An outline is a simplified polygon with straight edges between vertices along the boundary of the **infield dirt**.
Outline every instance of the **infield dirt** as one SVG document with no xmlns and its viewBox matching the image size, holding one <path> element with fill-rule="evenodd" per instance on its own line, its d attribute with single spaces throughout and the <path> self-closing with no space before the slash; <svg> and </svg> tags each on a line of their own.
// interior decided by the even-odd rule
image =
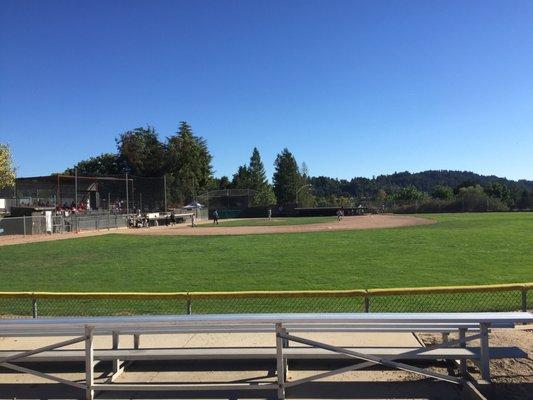
<svg viewBox="0 0 533 400">
<path fill-rule="evenodd" d="M 123 228 L 109 230 L 91 231 L 86 231 L 78 233 L 71 233 L 48 235 L 30 235 L 25 237 L 21 235 L 0 236 L 0 246 L 67 239 L 103 235 L 113 233 L 140 235 L 177 235 L 194 236 L 227 235 L 270 234 L 330 231 L 375 229 L 403 227 L 432 224 L 437 222 L 428 218 L 400 215 L 367 215 L 346 217 L 339 223 L 333 216 L 331 222 L 326 222 L 311 224 L 269 226 L 265 218 L 265 225 L 259 226 L 208 227 L 194 228 L 188 223 L 184 223 L 171 226 L 163 226 L 133 229 Z M 201 225 L 212 224 L 212 221 L 199 221 Z"/>
</svg>

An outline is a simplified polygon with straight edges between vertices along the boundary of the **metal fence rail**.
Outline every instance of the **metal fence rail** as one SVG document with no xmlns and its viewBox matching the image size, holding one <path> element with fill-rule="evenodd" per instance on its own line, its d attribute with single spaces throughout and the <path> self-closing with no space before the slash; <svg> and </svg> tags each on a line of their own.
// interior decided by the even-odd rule
<svg viewBox="0 0 533 400">
<path fill-rule="evenodd" d="M 352 290 L 318 291 L 263 291 L 241 292 L 188 292 L 166 293 L 62 293 L 40 292 L 0 292 L 0 316 L 4 318 L 31 317 L 121 315 L 195 314 L 216 313 L 316 312 L 456 312 L 479 311 L 512 311 L 533 309 L 533 296 L 528 296 L 528 291 L 533 290 L 533 283 L 469 286 L 404 288 Z"/>
</svg>

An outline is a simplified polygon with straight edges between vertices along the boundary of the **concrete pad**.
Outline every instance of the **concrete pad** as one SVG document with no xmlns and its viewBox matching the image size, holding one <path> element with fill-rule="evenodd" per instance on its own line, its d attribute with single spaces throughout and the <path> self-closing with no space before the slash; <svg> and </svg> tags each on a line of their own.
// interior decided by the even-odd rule
<svg viewBox="0 0 533 400">
<path fill-rule="evenodd" d="M 292 388 L 287 390 L 287 397 L 297 399 L 338 399 L 342 398 L 365 399 L 459 399 L 457 388 L 452 384 L 438 383 L 407 372 L 376 369 L 350 372 Z M 276 382 L 274 362 L 223 362 L 214 360 L 201 362 L 181 362 L 131 363 L 116 383 L 190 383 L 211 382 L 216 383 L 241 382 L 272 383 Z M 192 334 L 146 335 L 141 337 L 140 348 L 191 347 L 275 346 L 275 334 L 253 334 Z M 56 384 L 38 377 L 0 369 L 0 399 L 42 399 L 84 399 L 83 391 L 60 384 Z M 374 346 L 417 347 L 419 343 L 411 333 L 309 333 L 301 336 L 311 339 L 341 346 Z M 188 392 L 158 392 L 136 393 L 114 392 L 100 393 L 96 399 L 166 398 L 179 399 L 195 398 L 226 399 L 275 399 L 276 393 L 269 391 L 248 391 Z M 0 350 L 19 350 L 36 348 L 68 339 L 64 337 L 46 338 L 0 338 Z M 44 372 L 48 372 L 65 379 L 82 381 L 84 376 L 82 363 L 68 365 L 42 365 L 28 366 Z M 289 379 L 294 380 L 315 374 L 329 368 L 334 369 L 339 365 L 311 365 L 295 361 L 294 368 L 289 364 Z M 110 363 L 99 363 L 96 368 L 97 383 L 110 376 Z M 95 337 L 95 348 L 111 348 L 111 337 Z M 133 335 L 125 335 L 121 340 L 121 347 L 133 347 Z M 83 342 L 68 347 L 82 349 Z"/>
<path fill-rule="evenodd" d="M 219 333 L 215 334 L 174 334 L 152 335 L 141 335 L 140 346 L 145 348 L 192 347 L 250 347 L 275 346 L 275 333 L 240 333 L 236 334 Z M 316 333 L 296 334 L 294 335 L 334 345 L 355 347 L 374 346 L 401 347 L 416 347 L 421 346 L 412 333 L 407 333 L 331 333 Z M 67 340 L 72 337 L 25 337 L 19 338 L 5 337 L 0 339 L 0 350 L 15 350 L 32 349 Z M 112 348 L 112 336 L 94 336 L 95 348 Z M 120 348 L 133 348 L 133 335 L 122 335 L 120 339 Z M 65 349 L 84 349 L 83 342 L 65 347 Z M 303 346 L 297 343 L 291 343 L 290 346 Z"/>
</svg>

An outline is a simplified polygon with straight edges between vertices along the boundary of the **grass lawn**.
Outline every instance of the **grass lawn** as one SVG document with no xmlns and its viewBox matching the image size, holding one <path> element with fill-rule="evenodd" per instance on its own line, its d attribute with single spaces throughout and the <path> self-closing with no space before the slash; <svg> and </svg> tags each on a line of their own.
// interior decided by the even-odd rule
<svg viewBox="0 0 533 400">
<path fill-rule="evenodd" d="M 145 292 L 186 291 L 294 290 L 301 289 L 339 289 L 509 283 L 533 281 L 533 213 L 482 213 L 478 214 L 448 214 L 430 215 L 440 223 L 406 228 L 265 235 L 188 237 L 182 236 L 144 236 L 115 234 L 75 239 L 0 247 L 0 291 L 141 291 Z M 486 305 L 495 295 L 479 300 L 460 298 L 466 307 L 469 302 Z M 85 309 L 101 312 L 111 309 L 108 303 L 96 306 L 92 304 Z M 231 311 L 245 311 L 251 305 L 232 305 Z M 64 309 L 80 306 L 64 303 Z M 135 313 L 143 311 L 141 306 L 134 306 Z M 213 310 L 213 305 L 204 305 L 207 311 Z M 519 304 L 519 298 L 513 299 L 513 304 Z M 29 309 L 26 301 L 20 306 Z M 426 304 L 421 296 L 419 304 Z"/>
<path fill-rule="evenodd" d="M 212 223 L 206 224 L 199 224 L 198 227 L 225 227 L 248 226 L 269 226 L 292 225 L 302 225 L 318 223 L 322 223 L 336 221 L 336 216 L 326 216 L 324 217 L 293 217 L 273 218 L 269 222 L 268 218 L 239 219 L 235 220 L 220 220 L 218 225 Z"/>
<path fill-rule="evenodd" d="M 214 291 L 231 290 L 336 289 L 522 282 L 533 280 L 533 213 L 482 213 L 478 214 L 443 214 L 429 216 L 438 220 L 438 224 L 403 228 L 350 231 L 295 233 L 267 235 L 190 237 L 180 236 L 145 236 L 113 234 L 86 238 L 0 247 L 0 291 Z"/>
</svg>

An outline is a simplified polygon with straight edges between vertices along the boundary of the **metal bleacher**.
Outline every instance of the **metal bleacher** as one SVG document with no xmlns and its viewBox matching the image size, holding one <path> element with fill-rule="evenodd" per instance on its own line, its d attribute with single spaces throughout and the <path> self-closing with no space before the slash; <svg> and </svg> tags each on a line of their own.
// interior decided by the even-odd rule
<svg viewBox="0 0 533 400">
<path fill-rule="evenodd" d="M 312 313 L 290 314 L 233 314 L 158 316 L 19 319 L 0 319 L 0 337 L 50 337 L 65 336 L 67 340 L 30 350 L 5 350 L 0 352 L 0 366 L 79 388 L 85 391 L 87 399 L 93 399 L 96 391 L 116 391 L 241 390 L 245 389 L 277 391 L 278 398 L 283 399 L 287 388 L 330 376 L 376 365 L 412 372 L 456 384 L 463 384 L 466 371 L 466 359 L 478 363 L 483 381 L 490 381 L 489 359 L 494 358 L 520 358 L 528 355 L 517 347 L 489 347 L 489 333 L 490 329 L 511 328 L 520 323 L 533 323 L 533 314 L 526 312 L 493 312 L 489 313 Z M 174 360 L 188 361 L 219 360 L 275 360 L 277 376 L 275 382 L 260 384 L 239 383 L 217 384 L 139 383 L 133 384 L 113 383 L 124 370 L 126 361 L 151 361 Z M 195 333 L 237 333 L 254 332 L 272 333 L 276 338 L 276 347 L 248 348 L 140 348 L 139 335 Z M 341 347 L 298 336 L 310 332 L 413 332 L 458 333 L 458 338 L 427 347 Z M 353 359 L 355 364 L 295 380 L 287 380 L 288 360 L 323 359 Z M 29 363 L 64 362 L 85 362 L 85 382 L 71 381 L 21 365 Z M 460 360 L 460 376 L 447 375 L 406 363 L 411 360 L 443 360 Z M 98 362 L 113 362 L 113 374 L 107 383 L 95 383 L 94 365 Z M 111 349 L 95 349 L 93 339 L 100 335 L 112 335 L 114 344 Z M 120 335 L 135 335 L 134 348 L 119 348 Z M 60 349 L 66 346 L 85 342 L 85 350 Z M 479 340 L 479 346 L 467 346 L 473 340 Z M 289 346 L 289 343 L 300 343 L 299 347 Z"/>
</svg>

